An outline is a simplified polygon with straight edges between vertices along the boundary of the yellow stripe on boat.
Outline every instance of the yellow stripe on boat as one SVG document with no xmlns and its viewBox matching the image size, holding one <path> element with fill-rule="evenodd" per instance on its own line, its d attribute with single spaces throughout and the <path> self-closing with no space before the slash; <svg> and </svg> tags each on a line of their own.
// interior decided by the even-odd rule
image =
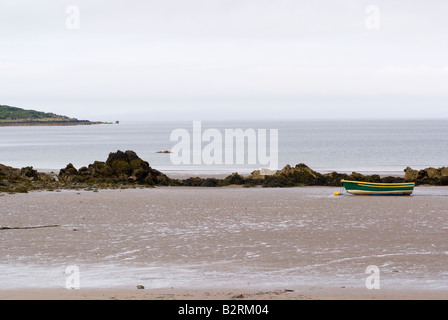
<svg viewBox="0 0 448 320">
<path fill-rule="evenodd" d="M 409 187 L 414 186 L 410 184 L 396 185 L 392 186 L 386 185 L 374 185 L 368 184 L 370 185 L 364 184 L 357 184 L 360 186 L 370 187 L 377 188 L 395 188 L 395 189 L 400 186 L 403 187 Z"/>
</svg>

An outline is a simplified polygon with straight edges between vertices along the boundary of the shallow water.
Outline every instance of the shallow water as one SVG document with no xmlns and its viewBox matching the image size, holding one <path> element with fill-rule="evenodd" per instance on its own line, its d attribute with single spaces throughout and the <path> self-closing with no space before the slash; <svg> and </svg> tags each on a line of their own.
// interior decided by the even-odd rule
<svg viewBox="0 0 448 320">
<path fill-rule="evenodd" d="M 407 166 L 417 169 L 447 166 L 448 152 L 448 121 L 442 121 L 242 121 L 203 121 L 202 126 L 203 131 L 209 128 L 217 129 L 224 137 L 225 129 L 255 129 L 278 130 L 278 164 L 280 169 L 287 164 L 293 165 L 303 162 L 316 171 L 363 172 L 381 172 L 402 173 Z M 77 167 L 86 166 L 96 161 L 106 161 L 109 152 L 133 150 L 143 159 L 149 162 L 152 167 L 164 171 L 171 170 L 195 172 L 229 173 L 234 172 L 247 173 L 264 166 L 259 161 L 254 165 L 248 165 L 247 153 L 244 164 L 214 165 L 173 165 L 168 154 L 159 154 L 155 152 L 171 149 L 177 142 L 170 141 L 171 132 L 176 129 L 186 129 L 193 138 L 192 121 L 177 122 L 122 123 L 118 125 L 107 125 L 60 127 L 0 127 L 0 163 L 18 168 L 29 166 L 39 169 L 49 169 L 58 170 L 71 163 Z M 209 142 L 203 142 L 202 147 L 206 146 Z"/>
</svg>

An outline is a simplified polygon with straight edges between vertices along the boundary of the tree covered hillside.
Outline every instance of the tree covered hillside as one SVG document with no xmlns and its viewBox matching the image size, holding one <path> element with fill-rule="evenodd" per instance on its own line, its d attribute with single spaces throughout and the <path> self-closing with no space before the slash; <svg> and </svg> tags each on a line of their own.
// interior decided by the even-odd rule
<svg viewBox="0 0 448 320">
<path fill-rule="evenodd" d="M 4 121 L 37 120 L 75 120 L 68 117 L 54 114 L 55 113 L 49 113 L 32 110 L 27 110 L 20 108 L 3 105 L 0 105 L 0 121 Z"/>
</svg>

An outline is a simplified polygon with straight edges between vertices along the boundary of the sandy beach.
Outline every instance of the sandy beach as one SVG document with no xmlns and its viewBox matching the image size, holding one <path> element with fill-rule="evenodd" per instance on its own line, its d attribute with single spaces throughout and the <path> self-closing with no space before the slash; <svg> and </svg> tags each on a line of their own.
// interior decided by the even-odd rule
<svg viewBox="0 0 448 320">
<path fill-rule="evenodd" d="M 365 289 L 353 288 L 348 289 L 344 288 L 304 287 L 296 291 L 274 290 L 269 291 L 263 290 L 245 290 L 237 289 L 233 290 L 179 289 L 146 289 L 142 290 L 117 288 L 113 289 L 80 289 L 76 290 L 60 289 L 32 289 L 0 290 L 0 300 L 215 300 L 230 301 L 277 300 L 336 300 L 340 301 L 353 300 L 444 300 L 448 299 L 446 290 L 378 290 L 374 291 Z"/>
<path fill-rule="evenodd" d="M 292 299 L 448 299 L 448 218 L 448 187 L 418 187 L 411 197 L 391 197 L 333 196 L 340 188 L 320 187 L 302 187 L 282 189 L 228 187 L 222 188 L 158 187 L 144 189 L 44 192 L 31 192 L 27 194 L 2 194 L 0 213 L 0 299 L 182 299 L 255 300 Z M 366 267 L 378 266 L 379 289 L 368 289 Z M 68 266 L 76 266 L 79 271 L 79 289 L 67 289 Z M 139 284 L 145 289 L 136 289 Z"/>
</svg>

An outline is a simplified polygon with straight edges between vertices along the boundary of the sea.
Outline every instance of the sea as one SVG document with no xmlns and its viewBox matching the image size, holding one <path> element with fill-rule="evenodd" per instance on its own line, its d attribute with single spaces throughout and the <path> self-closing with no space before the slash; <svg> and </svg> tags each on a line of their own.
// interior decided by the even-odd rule
<svg viewBox="0 0 448 320">
<path fill-rule="evenodd" d="M 209 142 L 202 136 L 207 129 L 221 136 L 222 158 L 225 158 L 225 131 L 240 129 L 257 133 L 258 139 L 260 134 L 265 133 L 266 139 L 266 155 L 276 156 L 278 170 L 288 164 L 292 166 L 303 162 L 314 170 L 324 173 L 333 171 L 349 172 L 402 174 L 406 167 L 417 169 L 448 166 L 448 120 L 380 120 L 320 121 L 316 120 L 292 121 L 245 121 L 201 121 L 199 135 L 201 150 L 204 151 Z M 162 171 L 175 171 L 191 173 L 249 173 L 254 170 L 267 167 L 266 162 L 250 162 L 247 153 L 243 163 L 236 163 L 236 155 L 233 162 L 220 164 L 208 164 L 203 161 L 175 163 L 170 153 L 158 153 L 159 151 L 172 150 L 181 140 L 170 140 L 172 133 L 179 129 L 189 134 L 191 150 L 198 133 L 194 131 L 194 121 L 143 122 L 122 122 L 118 124 L 67 126 L 42 126 L 0 127 L 0 163 L 17 168 L 31 166 L 39 170 L 58 170 L 71 163 L 78 168 L 89 165 L 95 161 L 106 161 L 110 152 L 133 150 L 153 168 Z M 275 130 L 277 131 L 277 150 L 273 149 L 269 139 Z M 212 154 L 218 150 L 220 145 L 216 144 Z M 249 150 L 246 144 L 245 152 Z M 187 152 L 185 147 L 181 152 Z"/>
</svg>

